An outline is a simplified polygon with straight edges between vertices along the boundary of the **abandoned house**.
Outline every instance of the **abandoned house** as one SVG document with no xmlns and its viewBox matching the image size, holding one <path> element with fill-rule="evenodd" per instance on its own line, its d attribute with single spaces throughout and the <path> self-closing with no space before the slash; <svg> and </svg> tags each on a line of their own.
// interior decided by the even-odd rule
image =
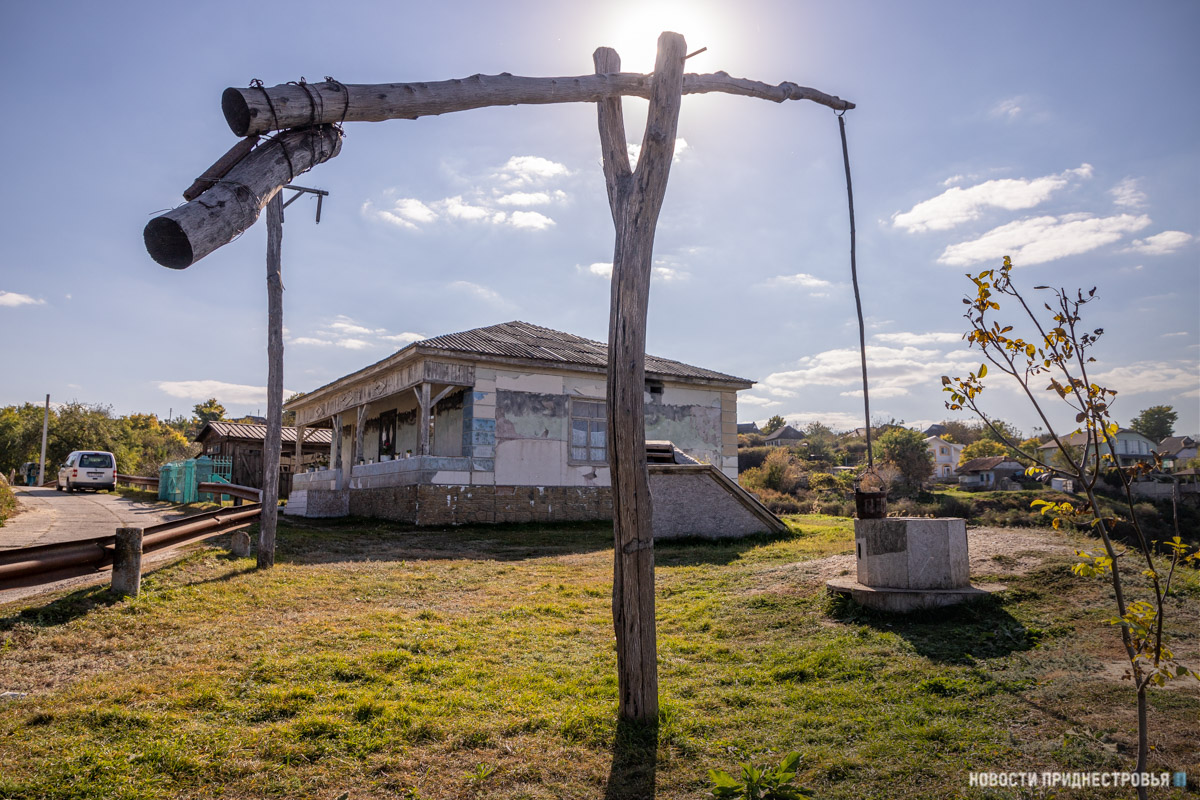
<svg viewBox="0 0 1200 800">
<path fill-rule="evenodd" d="M 206 421 L 193 440 L 202 446 L 202 454 L 215 459 L 228 459 L 232 483 L 261 489 L 263 476 L 263 451 L 266 435 L 266 425 L 221 421 Z M 332 433 L 330 429 L 308 429 L 299 452 L 300 461 L 297 463 L 296 428 L 284 426 L 282 430 L 282 448 L 280 466 L 279 497 L 284 498 L 289 496 L 292 475 L 313 466 L 328 463 Z"/>
<path fill-rule="evenodd" d="M 611 518 L 605 401 L 607 344 L 517 321 L 421 340 L 374 364 L 286 403 L 299 431 L 311 426 L 332 427 L 329 467 L 296 474 L 285 514 L 315 517 L 358 515 L 429 525 Z M 783 524 L 737 484 L 736 393 L 754 384 L 744 379 L 647 354 L 645 405 L 647 447 L 669 455 L 650 467 L 656 535 L 741 535 L 779 529 Z"/>
</svg>

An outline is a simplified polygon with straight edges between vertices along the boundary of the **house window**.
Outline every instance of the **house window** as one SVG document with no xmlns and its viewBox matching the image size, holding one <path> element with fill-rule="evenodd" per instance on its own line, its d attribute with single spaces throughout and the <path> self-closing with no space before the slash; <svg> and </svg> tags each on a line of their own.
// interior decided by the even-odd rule
<svg viewBox="0 0 1200 800">
<path fill-rule="evenodd" d="M 604 402 L 571 398 L 569 414 L 570 420 L 569 462 L 584 464 L 607 464 L 607 422 Z"/>
<path fill-rule="evenodd" d="M 944 446 L 939 448 L 940 450 L 940 454 L 944 456 L 944 455 L 948 455 L 948 449 Z"/>
</svg>

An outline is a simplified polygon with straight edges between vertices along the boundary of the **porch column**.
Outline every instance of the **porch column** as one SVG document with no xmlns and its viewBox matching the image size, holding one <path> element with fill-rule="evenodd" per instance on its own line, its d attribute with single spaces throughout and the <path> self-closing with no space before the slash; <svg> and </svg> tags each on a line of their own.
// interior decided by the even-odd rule
<svg viewBox="0 0 1200 800">
<path fill-rule="evenodd" d="M 344 482 L 341 472 L 342 468 L 342 413 L 337 413 L 332 418 L 332 423 L 333 427 L 331 441 L 330 468 L 336 470 L 336 481 L 335 488 L 339 489 L 343 488 Z"/>
<path fill-rule="evenodd" d="M 295 452 L 293 468 L 293 475 L 303 471 L 303 443 L 305 436 L 306 428 L 302 425 L 296 425 L 296 431 Z"/>
<path fill-rule="evenodd" d="M 365 462 L 364 453 L 364 430 L 368 412 L 368 405 L 365 404 L 357 408 L 357 417 L 351 462 L 351 470 L 354 465 Z"/>
<path fill-rule="evenodd" d="M 429 383 L 425 382 L 420 384 L 418 396 L 419 408 L 419 428 L 420 456 L 426 456 L 430 455 L 429 423 L 430 405 L 430 393 L 431 387 Z"/>
</svg>

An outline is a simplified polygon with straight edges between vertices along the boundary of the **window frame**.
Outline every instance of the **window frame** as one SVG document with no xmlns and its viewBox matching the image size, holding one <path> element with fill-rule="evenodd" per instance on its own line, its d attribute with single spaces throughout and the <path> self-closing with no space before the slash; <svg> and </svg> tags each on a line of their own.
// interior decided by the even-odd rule
<svg viewBox="0 0 1200 800">
<path fill-rule="evenodd" d="M 566 436 L 568 466 L 608 466 L 607 458 L 609 437 L 606 402 L 604 398 L 576 397 L 569 397 Z M 575 420 L 582 420 L 588 423 L 587 437 L 588 443 L 582 447 L 587 450 L 589 458 L 581 460 L 573 455 L 577 446 L 572 443 Z M 594 423 L 601 423 L 604 434 L 604 444 L 602 449 L 591 444 Z M 602 413 L 598 416 L 577 415 L 576 410 L 583 405 L 592 405 L 599 406 Z M 593 458 L 593 452 L 597 450 L 602 450 L 603 458 Z"/>
</svg>

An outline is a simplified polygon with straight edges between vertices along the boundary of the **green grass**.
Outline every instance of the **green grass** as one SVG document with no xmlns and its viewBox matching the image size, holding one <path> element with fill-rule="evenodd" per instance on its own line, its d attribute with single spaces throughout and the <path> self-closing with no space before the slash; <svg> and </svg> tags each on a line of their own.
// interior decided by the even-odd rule
<svg viewBox="0 0 1200 800">
<path fill-rule="evenodd" d="M 656 734 L 616 725 L 615 655 L 610 607 L 612 552 L 609 525 L 473 527 L 451 531 L 415 531 L 364 519 L 281 527 L 279 564 L 265 574 L 210 547 L 146 576 L 139 599 L 115 601 L 99 589 L 0 607 L 0 688 L 30 692 L 24 699 L 0 704 L 0 798 L 351 797 L 495 798 L 644 797 L 651 779 L 660 798 L 705 797 L 707 768 L 774 761 L 793 748 L 802 752 L 801 782 L 826 798 L 947 798 L 968 796 L 967 770 L 1128 769 L 1134 720 L 1129 686 L 1105 677 L 1098 668 L 1120 657 L 1104 584 L 1075 578 L 1062 557 L 1050 557 L 1028 575 L 1006 576 L 1007 595 L 972 606 L 904 618 L 871 613 L 825 596 L 822 583 L 797 568 L 798 563 L 853 552 L 851 522 L 841 517 L 789 517 L 790 535 L 732 543 L 675 543 L 656 546 L 660 721 Z M 1193 738 L 1200 697 L 1189 689 L 1153 693 L 1155 766 L 1200 773 Z M 1188 574 L 1179 595 L 1180 652 L 1194 652 L 1200 637 L 1200 581 Z"/>
</svg>

